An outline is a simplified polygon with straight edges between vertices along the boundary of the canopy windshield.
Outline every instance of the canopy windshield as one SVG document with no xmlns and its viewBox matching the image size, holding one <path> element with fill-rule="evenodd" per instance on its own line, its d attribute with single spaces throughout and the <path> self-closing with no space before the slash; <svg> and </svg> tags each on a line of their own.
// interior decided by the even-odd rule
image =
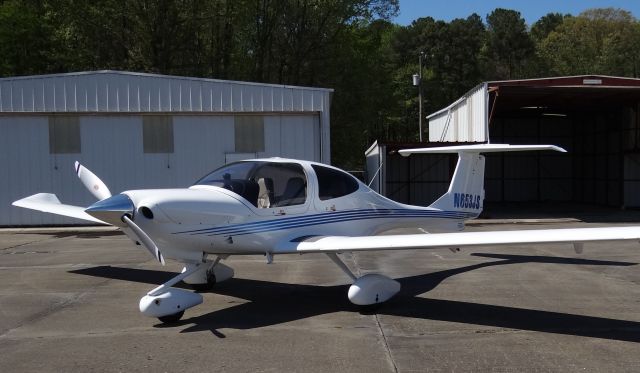
<svg viewBox="0 0 640 373">
<path fill-rule="evenodd" d="M 271 208 L 304 204 L 307 196 L 307 178 L 301 166 L 295 163 L 283 163 L 263 161 L 242 161 L 226 165 L 214 171 L 197 181 L 194 185 L 210 185 L 225 188 L 241 196 L 257 208 Z"/>
</svg>

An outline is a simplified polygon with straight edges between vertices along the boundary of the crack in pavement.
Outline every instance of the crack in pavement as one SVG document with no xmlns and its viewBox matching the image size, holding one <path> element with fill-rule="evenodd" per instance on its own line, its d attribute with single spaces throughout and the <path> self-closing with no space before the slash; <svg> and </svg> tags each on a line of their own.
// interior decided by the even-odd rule
<svg viewBox="0 0 640 373">
<path fill-rule="evenodd" d="M 11 332 L 24 326 L 43 319 L 77 303 L 84 297 L 89 294 L 94 294 L 96 288 L 101 287 L 114 280 L 112 279 L 105 279 L 105 280 L 74 294 L 67 299 L 60 302 L 49 305 L 47 308 L 25 319 L 17 325 L 4 330 L 0 330 L 0 339 L 4 338 Z"/>
<path fill-rule="evenodd" d="M 35 240 L 10 246 L 6 247 L 0 249 L 0 251 L 4 251 L 17 248 L 20 247 L 42 242 L 46 241 L 57 238 L 55 237 L 49 237 L 39 240 Z"/>
<path fill-rule="evenodd" d="M 377 329 L 381 337 L 381 341 L 386 353 L 388 361 L 393 369 L 393 372 L 398 373 L 398 368 L 393 357 L 393 355 L 387 339 L 386 334 L 385 334 L 378 314 L 374 312 L 373 314 Z M 357 277 L 360 278 L 362 274 L 361 275 L 360 267 L 357 262 L 357 254 L 353 253 L 351 256 Z"/>
<path fill-rule="evenodd" d="M 4 330 L 0 330 L 0 338 L 2 338 L 12 331 L 16 330 L 27 324 L 29 324 L 43 319 L 48 316 L 53 314 L 75 303 L 79 300 L 84 296 L 90 292 L 86 291 L 84 292 L 75 294 L 69 298 L 61 302 L 50 305 L 45 309 L 39 312 L 38 312 L 19 323 L 19 324 Z"/>
</svg>

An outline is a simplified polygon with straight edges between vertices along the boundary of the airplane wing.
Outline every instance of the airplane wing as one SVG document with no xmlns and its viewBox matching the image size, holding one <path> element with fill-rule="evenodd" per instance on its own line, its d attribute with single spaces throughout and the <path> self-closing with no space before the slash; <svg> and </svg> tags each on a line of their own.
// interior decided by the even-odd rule
<svg viewBox="0 0 640 373">
<path fill-rule="evenodd" d="M 62 204 L 55 194 L 45 193 L 39 193 L 13 202 L 12 205 L 25 208 L 74 218 L 93 222 L 103 224 L 107 224 L 102 221 L 95 218 L 86 213 L 84 207 Z"/>
<path fill-rule="evenodd" d="M 526 230 L 479 232 L 473 232 L 422 234 L 367 236 L 356 237 L 350 236 L 320 236 L 302 237 L 281 243 L 274 249 L 274 254 L 287 253 L 316 253 L 388 250 L 455 248 L 495 245 L 570 243 L 577 245 L 587 242 L 633 240 L 640 240 L 640 226 L 620 227 Z M 582 246 L 576 246 L 576 252 Z"/>
</svg>

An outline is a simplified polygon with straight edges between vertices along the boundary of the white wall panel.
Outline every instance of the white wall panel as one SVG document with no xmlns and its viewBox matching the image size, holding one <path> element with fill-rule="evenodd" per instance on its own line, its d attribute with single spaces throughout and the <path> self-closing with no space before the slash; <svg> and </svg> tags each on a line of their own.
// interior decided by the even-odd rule
<svg viewBox="0 0 640 373">
<path fill-rule="evenodd" d="M 319 120 L 318 116 L 314 115 L 299 116 L 297 115 L 267 116 L 265 120 L 265 132 L 281 133 L 279 141 L 274 143 L 279 143 L 279 149 L 271 148 L 267 145 L 272 142 L 265 139 L 265 146 L 267 146 L 264 156 L 280 156 L 282 157 L 320 161 L 320 146 L 319 142 L 313 139 L 318 139 L 320 135 Z"/>
<path fill-rule="evenodd" d="M 624 157 L 624 207 L 640 207 L 640 189 L 640 154 L 626 154 Z"/>
<path fill-rule="evenodd" d="M 175 147 L 174 162 L 177 173 L 173 186 L 188 186 L 209 172 L 225 163 L 225 154 L 235 152 L 234 143 L 234 120 L 232 116 L 175 116 L 174 121 L 174 135 Z"/>
<path fill-rule="evenodd" d="M 365 152 L 366 162 L 366 170 L 367 184 L 375 191 L 382 194 L 382 186 L 381 182 L 382 178 L 382 172 L 381 165 L 382 161 L 381 157 L 381 153 L 383 146 L 378 145 L 377 141 Z"/>
<path fill-rule="evenodd" d="M 487 106 L 487 88 L 486 84 L 480 84 L 448 107 L 428 116 L 429 124 L 429 141 L 434 142 L 483 142 L 487 141 L 487 123 L 488 119 Z"/>
<path fill-rule="evenodd" d="M 27 210 L 11 206 L 11 202 L 28 195 L 43 191 L 42 188 L 52 189 L 60 184 L 55 175 L 64 171 L 55 169 L 55 162 L 49 155 L 48 122 L 47 117 L 28 117 L 12 118 L 0 117 L 0 168 L 3 180 L 0 184 L 0 225 L 35 224 L 63 224 L 71 220 L 44 214 L 35 214 Z M 73 174 L 73 165 L 71 165 L 69 171 Z"/>
</svg>

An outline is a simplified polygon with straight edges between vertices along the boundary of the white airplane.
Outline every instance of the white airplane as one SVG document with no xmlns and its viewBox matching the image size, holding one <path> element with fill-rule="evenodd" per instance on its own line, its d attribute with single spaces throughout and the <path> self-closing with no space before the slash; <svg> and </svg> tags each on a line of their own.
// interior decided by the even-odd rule
<svg viewBox="0 0 640 373">
<path fill-rule="evenodd" d="M 381 274 L 354 275 L 339 257 L 338 253 L 377 250 L 428 249 L 454 249 L 472 246 L 541 243 L 572 243 L 576 252 L 581 252 L 583 243 L 595 241 L 640 240 L 640 226 L 595 228 L 505 231 L 463 233 L 464 221 L 478 217 L 483 207 L 485 158 L 480 153 L 510 151 L 566 150 L 550 145 L 481 144 L 400 150 L 401 154 L 407 156 L 413 153 L 458 153 L 458 162 L 448 191 L 428 207 L 401 204 L 383 197 L 344 171 L 324 164 L 283 158 L 255 159 L 228 164 L 212 172 L 185 189 L 130 190 L 112 196 L 105 184 L 95 175 L 76 161 L 77 176 L 99 201 L 87 208 L 62 204 L 54 194 L 41 193 L 13 202 L 17 206 L 119 227 L 134 243 L 144 245 L 163 266 L 167 257 L 185 264 L 182 273 L 147 293 L 140 301 L 139 308 L 144 315 L 157 318 L 164 322 L 177 322 L 187 309 L 202 303 L 203 297 L 198 293 L 171 287 L 182 281 L 198 290 L 206 290 L 215 284 L 233 277 L 234 270 L 220 262 L 232 255 L 265 255 L 268 264 L 276 254 L 324 253 L 354 281 L 348 291 L 348 300 L 357 305 L 371 305 L 387 301 L 400 290 L 400 283 Z M 396 228 L 414 228 L 416 233 L 397 235 L 377 235 Z"/>
</svg>

